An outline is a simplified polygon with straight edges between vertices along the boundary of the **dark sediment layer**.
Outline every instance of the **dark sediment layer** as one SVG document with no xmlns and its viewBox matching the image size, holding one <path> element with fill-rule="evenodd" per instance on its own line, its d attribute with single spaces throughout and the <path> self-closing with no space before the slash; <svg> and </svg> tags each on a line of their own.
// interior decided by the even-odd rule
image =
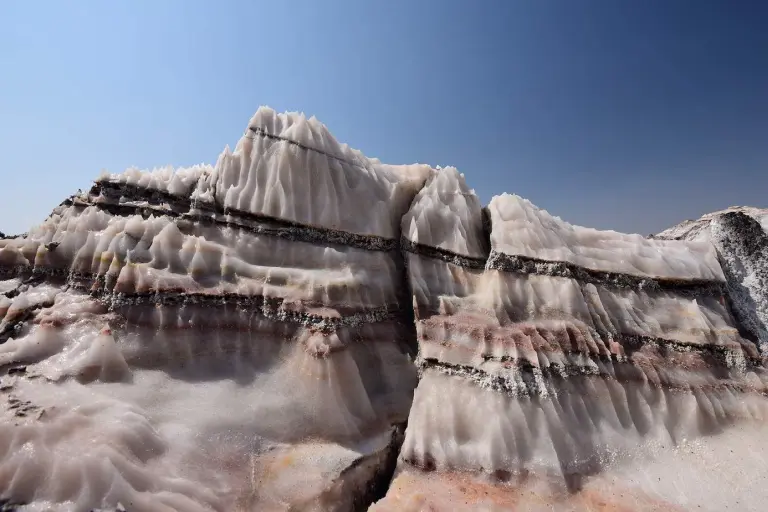
<svg viewBox="0 0 768 512">
<path fill-rule="evenodd" d="M 736 392 L 742 393 L 754 391 L 750 386 L 737 380 L 719 379 L 707 383 L 694 386 L 679 380 L 666 379 L 658 380 L 648 379 L 644 368 L 630 362 L 606 359 L 602 367 L 612 370 L 606 371 L 585 366 L 556 364 L 548 367 L 540 367 L 524 361 L 516 361 L 507 365 L 504 369 L 514 371 L 521 381 L 512 380 L 511 375 L 492 373 L 473 366 L 449 363 L 432 358 L 418 360 L 420 371 L 431 369 L 447 375 L 464 378 L 480 386 L 516 397 L 545 398 L 557 394 L 559 386 L 575 379 L 587 377 L 614 381 L 625 384 L 647 385 L 653 388 L 682 392 L 689 392 L 694 389 L 711 390 L 727 389 Z"/>
<path fill-rule="evenodd" d="M 261 127 L 255 126 L 249 126 L 248 130 L 250 134 L 249 138 L 262 137 L 275 141 L 284 142 L 301 149 L 314 152 L 348 165 L 363 168 L 367 168 L 363 163 L 351 161 L 317 148 L 309 146 L 297 141 L 268 132 Z"/>
<path fill-rule="evenodd" d="M 448 250 L 427 245 L 413 242 L 403 237 L 400 242 L 403 251 L 424 257 L 439 260 L 462 267 L 472 269 L 484 269 L 487 261 L 485 258 L 473 257 L 458 254 Z"/>
<path fill-rule="evenodd" d="M 116 292 L 106 285 L 106 277 L 102 275 L 72 272 L 67 269 L 46 268 L 42 267 L 13 269 L 0 267 L 0 278 L 6 279 L 23 276 L 38 282 L 47 279 L 88 294 L 92 297 L 102 301 L 111 308 L 134 305 L 149 304 L 165 306 L 196 305 L 210 306 L 214 308 L 228 306 L 250 311 L 278 321 L 295 323 L 324 332 L 332 332 L 341 327 L 351 327 L 369 323 L 376 323 L 392 321 L 408 322 L 409 317 L 400 306 L 391 305 L 372 308 L 331 308 L 322 304 L 303 301 L 298 309 L 294 302 L 289 302 L 282 298 L 259 295 L 245 295 L 233 293 L 192 293 L 179 290 L 157 290 L 140 293 L 124 293 Z M 314 308 L 334 309 L 339 315 L 328 316 L 309 313 L 304 310 Z"/>
<path fill-rule="evenodd" d="M 403 250 L 423 257 L 440 260 L 451 264 L 470 269 L 498 270 L 511 273 L 541 275 L 574 279 L 580 282 L 610 288 L 656 291 L 672 291 L 685 297 L 700 296 L 723 296 L 725 292 L 725 282 L 702 279 L 681 279 L 641 276 L 625 273 L 594 270 L 567 262 L 545 260 L 521 255 L 509 255 L 493 250 L 487 259 L 465 256 L 443 249 L 429 246 L 402 239 L 401 244 Z"/>
<path fill-rule="evenodd" d="M 177 289 L 122 293 L 114 291 L 114 275 L 73 272 L 65 268 L 33 267 L 0 267 L 0 279 L 22 277 L 24 285 L 48 281 L 83 292 L 105 304 L 110 311 L 124 312 L 137 307 L 163 306 L 171 310 L 188 306 L 211 308 L 212 316 L 219 312 L 222 322 L 228 321 L 227 312 L 240 311 L 263 318 L 280 329 L 301 331 L 300 326 L 324 334 L 376 324 L 393 323 L 392 335 L 416 352 L 418 344 L 440 344 L 450 349 L 450 334 L 434 340 L 427 334 L 418 339 L 415 325 L 438 313 L 421 304 L 410 308 L 411 288 L 405 255 L 409 253 L 465 268 L 566 278 L 608 289 L 670 292 L 683 297 L 722 297 L 735 292 L 720 280 L 663 278 L 595 270 L 575 264 L 491 251 L 487 257 L 472 257 L 407 240 L 351 233 L 323 227 L 311 226 L 201 201 L 155 189 L 111 181 L 98 181 L 87 196 L 73 196 L 61 205 L 76 208 L 96 207 L 115 216 L 163 216 L 172 219 L 185 232 L 193 222 L 321 246 L 336 245 L 371 251 L 391 252 L 402 278 L 397 304 L 366 308 L 330 306 L 314 301 L 290 301 L 277 297 L 231 293 L 189 292 Z M 677 393 L 718 392 L 749 393 L 755 391 L 741 378 L 745 370 L 763 372 L 763 360 L 752 350 L 735 344 L 693 343 L 653 336 L 595 331 L 592 336 L 606 347 L 612 344 L 622 354 L 598 353 L 582 348 L 577 340 L 531 351 L 540 363 L 517 356 L 478 355 L 478 364 L 457 364 L 430 357 L 420 357 L 415 361 L 421 372 L 430 370 L 463 379 L 484 388 L 533 401 L 551 399 L 559 394 L 588 395 L 596 378 L 626 386 L 648 386 L 658 391 Z M 405 427 L 396 424 L 386 450 L 357 460 L 344 470 L 336 483 L 345 488 L 369 474 L 363 486 L 349 488 L 350 509 L 361 510 L 385 495 L 397 462 Z M 725 214 L 722 225 L 734 235 L 728 238 L 728 249 L 762 265 L 759 276 L 768 287 L 768 237 L 754 220 L 742 214 Z M 267 132 L 257 127 L 249 127 L 250 135 L 284 142 L 360 168 L 366 166 Z M 20 313 L 0 331 L 0 343 L 19 332 L 36 310 L 52 304 L 40 303 Z M 708 378 L 689 385 L 682 377 L 706 369 Z M 731 303 L 739 323 L 748 324 L 752 320 Z M 20 291 L 16 288 L 5 293 L 6 298 L 16 296 Z M 332 314 L 315 314 L 312 310 L 333 310 Z M 564 361 L 551 361 L 550 355 L 563 356 Z M 408 461 L 428 470 L 430 464 Z M 487 333 L 482 332 L 476 341 L 480 345 Z M 55 251 L 56 243 L 51 243 L 48 251 Z M 490 226 L 482 236 L 489 237 Z M 598 400 L 594 395 L 583 400 Z"/>
<path fill-rule="evenodd" d="M 309 226 L 269 216 L 224 207 L 211 203 L 197 201 L 165 192 L 129 184 L 102 181 L 96 183 L 90 191 L 91 197 L 106 197 L 107 201 L 90 200 L 86 202 L 70 199 L 65 205 L 83 206 L 95 206 L 115 215 L 125 216 L 132 215 L 163 215 L 189 221 L 211 224 L 245 230 L 260 235 L 274 236 L 293 241 L 299 241 L 322 245 L 340 245 L 373 251 L 395 251 L 398 246 L 397 240 L 373 235 L 362 235 L 323 227 Z M 128 198 L 130 202 L 121 202 L 121 198 Z"/>
</svg>

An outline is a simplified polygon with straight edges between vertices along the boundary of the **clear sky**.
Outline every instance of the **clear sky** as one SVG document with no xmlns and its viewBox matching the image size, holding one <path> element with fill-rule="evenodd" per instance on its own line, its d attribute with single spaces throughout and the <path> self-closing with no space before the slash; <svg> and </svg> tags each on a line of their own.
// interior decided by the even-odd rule
<svg viewBox="0 0 768 512">
<path fill-rule="evenodd" d="M 687 0 L 373 1 L 271 1 L 154 0 L 0 1 L 0 231 L 18 233 L 41 221 L 62 199 L 91 182 L 103 168 L 115 173 L 128 168 L 213 162 L 226 144 L 234 145 L 259 105 L 316 115 L 343 142 L 390 163 L 420 162 L 460 168 L 485 204 L 498 192 L 515 192 L 573 223 L 647 234 L 734 203 L 768 207 L 768 2 Z"/>
</svg>

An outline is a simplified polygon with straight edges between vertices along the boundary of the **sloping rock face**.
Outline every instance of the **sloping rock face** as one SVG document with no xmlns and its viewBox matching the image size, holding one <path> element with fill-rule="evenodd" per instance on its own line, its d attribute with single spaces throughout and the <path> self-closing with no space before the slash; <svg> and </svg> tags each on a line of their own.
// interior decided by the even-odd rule
<svg viewBox="0 0 768 512">
<path fill-rule="evenodd" d="M 26 235 L 0 238 L 0 508 L 28 510 L 225 511 L 276 510 L 364 510 L 374 501 L 377 510 L 686 510 L 761 509 L 767 495 L 765 351 L 759 347 L 764 323 L 764 230 L 755 228 L 754 214 L 704 221 L 662 240 L 572 226 L 514 195 L 497 196 L 486 209 L 456 169 L 386 165 L 338 143 L 317 119 L 261 108 L 232 152 L 226 148 L 214 166 L 103 174 L 89 192 L 71 196 Z"/>
<path fill-rule="evenodd" d="M 414 348 L 409 300 L 398 245 L 400 219 L 432 170 L 425 166 L 386 166 L 339 144 L 317 120 L 260 109 L 233 153 L 226 149 L 215 166 L 101 177 L 89 193 L 70 197 L 26 237 L 0 241 L 2 336 L 0 363 L 9 370 L 3 385 L 9 403 L 8 416 L 0 426 L 0 488 L 3 498 L 15 504 L 53 504 L 76 511 L 121 504 L 130 510 L 188 510 L 351 509 L 364 502 L 378 475 L 393 465 L 418 376 L 408 354 Z"/>
<path fill-rule="evenodd" d="M 768 353 L 768 210 L 748 207 L 733 207 L 725 210 L 708 214 L 695 221 L 686 221 L 653 237 L 659 239 L 688 240 L 706 241 L 714 245 L 717 249 L 728 284 L 728 294 L 734 313 L 738 318 L 747 336 L 756 342 L 762 353 Z"/>
<path fill-rule="evenodd" d="M 469 192 L 460 175 L 444 171 L 420 192 L 402 224 L 418 332 L 420 379 L 409 418 L 399 472 L 386 499 L 377 504 L 375 510 L 421 510 L 600 509 L 663 510 L 701 506 L 714 510 L 738 497 L 723 490 L 711 473 L 690 474 L 694 482 L 714 484 L 722 495 L 716 499 L 692 485 L 675 486 L 661 480 L 659 467 L 649 470 L 648 457 L 665 460 L 665 451 L 694 439 L 711 450 L 727 451 L 724 446 L 704 440 L 738 425 L 761 424 L 766 416 L 766 376 L 761 357 L 753 343 L 741 337 L 725 302 L 726 283 L 713 246 L 707 243 L 666 241 L 572 226 L 514 195 L 497 196 L 489 204 L 486 224 L 477 199 Z M 426 231 L 437 224 L 449 225 L 456 240 L 431 237 Z M 450 188 L 453 203 L 464 203 L 452 218 L 440 198 Z M 738 431 L 732 444 L 743 452 L 743 431 Z M 637 479 L 634 471 L 659 478 Z M 484 254 L 483 240 L 491 241 Z"/>
</svg>

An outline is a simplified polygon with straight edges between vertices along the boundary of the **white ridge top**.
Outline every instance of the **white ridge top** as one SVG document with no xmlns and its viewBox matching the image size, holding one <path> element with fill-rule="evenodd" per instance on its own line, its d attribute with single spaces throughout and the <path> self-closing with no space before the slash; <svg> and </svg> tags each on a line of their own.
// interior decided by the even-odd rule
<svg viewBox="0 0 768 512">
<path fill-rule="evenodd" d="M 417 192 L 433 171 L 429 166 L 418 164 L 397 166 L 384 164 L 338 142 L 324 125 L 315 118 L 296 113 L 279 114 L 267 107 L 261 107 L 253 117 L 246 132 L 233 151 L 226 149 L 220 156 L 212 173 L 201 176 L 193 196 L 202 200 L 213 200 L 227 207 L 293 221 L 306 225 L 336 229 L 359 234 L 398 238 L 400 221 Z"/>
<path fill-rule="evenodd" d="M 439 170 L 423 189 L 417 195 L 410 209 L 403 218 L 402 225 L 403 235 L 410 241 L 451 251 L 458 254 L 475 257 L 486 257 L 488 253 L 484 239 L 482 221 L 482 207 L 479 199 L 467 185 L 462 175 L 453 166 Z"/>
<path fill-rule="evenodd" d="M 546 260 L 567 262 L 591 269 L 598 270 L 656 277 L 687 279 L 708 279 L 725 280 L 713 246 L 706 243 L 649 239 L 637 234 L 625 234 L 613 231 L 605 231 L 572 225 L 535 206 L 529 201 L 516 195 L 503 194 L 492 199 L 489 207 L 492 227 L 491 244 L 494 250 L 510 255 L 518 255 Z"/>
</svg>

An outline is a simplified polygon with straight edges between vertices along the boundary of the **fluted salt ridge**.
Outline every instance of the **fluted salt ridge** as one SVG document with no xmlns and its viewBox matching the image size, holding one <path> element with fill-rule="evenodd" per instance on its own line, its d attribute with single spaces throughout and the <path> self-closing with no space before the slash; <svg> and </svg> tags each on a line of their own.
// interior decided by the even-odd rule
<svg viewBox="0 0 768 512">
<path fill-rule="evenodd" d="M 267 107 L 261 107 L 251 120 L 245 133 L 233 151 L 225 150 L 220 156 L 212 173 L 202 175 L 193 193 L 194 197 L 213 200 L 224 207 L 291 221 L 301 224 L 387 238 L 398 238 L 401 219 L 416 194 L 433 170 L 427 165 L 388 165 L 366 157 L 360 152 L 338 142 L 328 129 L 314 117 L 308 119 L 303 114 L 293 113 L 279 114 Z"/>
<path fill-rule="evenodd" d="M 213 172 L 213 166 L 206 164 L 199 164 L 189 167 L 175 168 L 171 166 L 160 167 L 149 170 L 141 170 L 135 167 L 130 168 L 121 173 L 102 173 L 96 181 L 107 181 L 126 184 L 157 191 L 166 192 L 178 196 L 188 196 L 195 185 L 202 176 Z"/>
<path fill-rule="evenodd" d="M 464 176 L 455 167 L 447 167 L 438 170 L 416 196 L 410 208 L 403 218 L 402 223 L 403 236 L 411 242 L 441 249 L 464 256 L 482 258 L 487 256 L 488 249 L 484 234 L 482 206 L 475 192 L 467 186 Z"/>
<path fill-rule="evenodd" d="M 627 234 L 582 227 L 570 224 L 516 195 L 503 194 L 493 197 L 488 207 L 492 226 L 491 244 L 494 251 L 513 256 L 522 256 L 544 260 L 570 263 L 593 270 L 622 273 L 655 278 L 696 279 L 725 281 L 715 252 L 711 245 L 704 243 L 648 239 L 638 234 Z"/>
</svg>

